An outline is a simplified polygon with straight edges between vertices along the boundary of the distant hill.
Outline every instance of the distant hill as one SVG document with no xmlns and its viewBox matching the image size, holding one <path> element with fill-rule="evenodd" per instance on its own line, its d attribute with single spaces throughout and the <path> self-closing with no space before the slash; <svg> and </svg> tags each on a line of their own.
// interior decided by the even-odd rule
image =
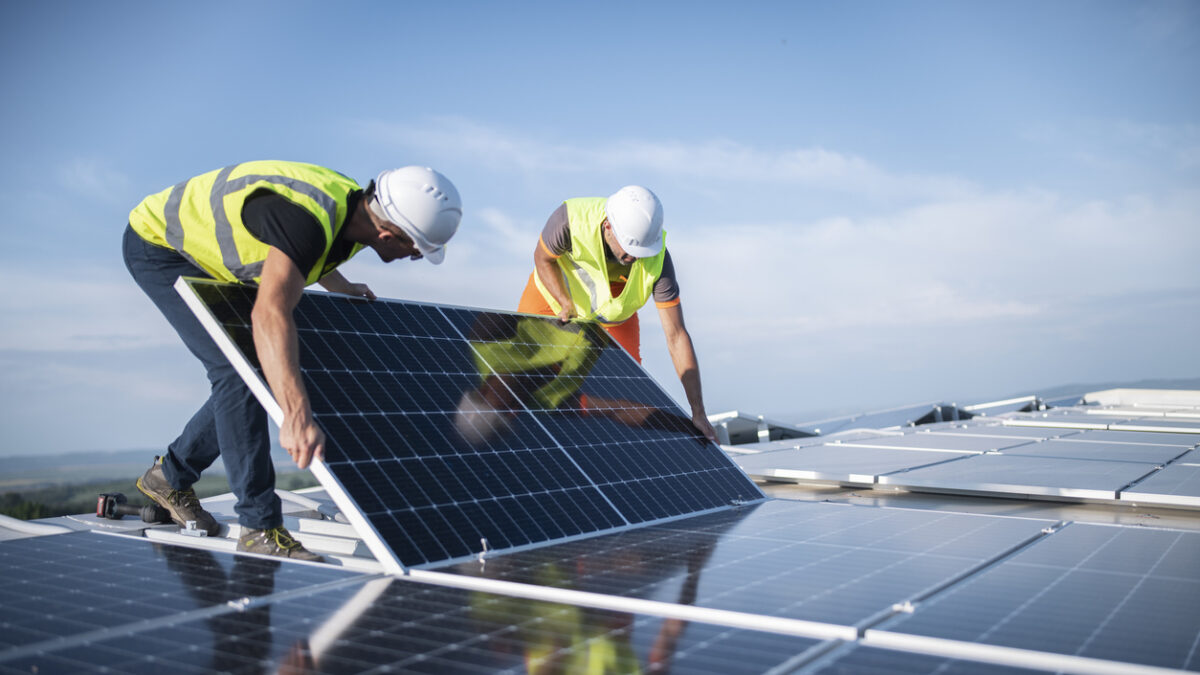
<svg viewBox="0 0 1200 675">
<path fill-rule="evenodd" d="M 3 468 L 0 472 L 0 494 L 49 488 L 57 486 L 127 479 L 132 482 L 149 468 L 157 452 L 152 450 L 127 450 L 129 451 L 82 452 L 5 457 L 1 459 Z M 278 474 L 298 471 L 283 449 L 278 449 L 272 453 Z M 220 476 L 223 481 L 224 465 L 219 459 L 204 475 Z"/>
</svg>

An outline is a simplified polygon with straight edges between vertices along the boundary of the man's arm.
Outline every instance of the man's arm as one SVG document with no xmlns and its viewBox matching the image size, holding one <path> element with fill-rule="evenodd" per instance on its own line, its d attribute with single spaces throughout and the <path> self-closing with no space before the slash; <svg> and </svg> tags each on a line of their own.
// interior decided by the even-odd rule
<svg viewBox="0 0 1200 675">
<path fill-rule="evenodd" d="M 693 425 L 706 437 L 713 442 L 717 441 L 715 432 L 707 418 L 703 401 L 698 361 L 690 335 L 684 323 L 682 310 L 679 302 L 669 306 L 659 308 L 659 313 L 669 352 L 691 408 Z"/>
<path fill-rule="evenodd" d="M 325 437 L 314 421 L 308 396 L 299 372 L 299 346 L 293 311 L 300 299 L 306 284 L 303 275 L 288 256 L 275 247 L 271 247 L 264 265 L 256 301 L 251 315 L 254 341 L 259 360 L 274 397 L 283 410 L 284 418 L 280 431 L 280 443 L 300 468 L 307 468 L 312 459 L 322 457 Z"/>
<path fill-rule="evenodd" d="M 340 293 L 353 296 L 364 297 L 370 300 L 375 300 L 376 296 L 366 284 L 349 282 L 339 271 L 335 269 L 319 279 L 317 283 L 330 292 Z"/>
<path fill-rule="evenodd" d="M 558 314 L 559 320 L 564 323 L 570 320 L 574 312 L 573 302 L 565 287 L 561 272 L 555 258 L 546 250 L 544 242 L 539 238 L 534 254 L 534 258 L 536 273 L 553 297 L 559 303 L 561 308 Z"/>
</svg>

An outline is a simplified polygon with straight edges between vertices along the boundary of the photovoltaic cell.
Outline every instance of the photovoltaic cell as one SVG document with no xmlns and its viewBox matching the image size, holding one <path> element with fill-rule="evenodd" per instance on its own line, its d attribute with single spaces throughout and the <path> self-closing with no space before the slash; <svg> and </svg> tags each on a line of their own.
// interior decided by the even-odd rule
<svg viewBox="0 0 1200 675">
<path fill-rule="evenodd" d="M 324 462 L 313 470 L 385 565 L 393 557 L 401 566 L 414 566 L 592 533 L 762 499 L 761 491 L 714 445 L 702 439 L 666 393 L 596 325 L 558 325 L 554 319 L 385 300 L 369 302 L 320 293 L 305 293 L 294 313 L 300 347 L 300 369 L 318 423 L 327 435 Z M 237 349 L 225 349 L 269 410 L 274 404 L 258 370 L 250 327 L 255 288 L 189 280 L 178 288 L 219 342 L 228 341 Z"/>
<path fill-rule="evenodd" d="M 1200 670 L 1200 654 L 1195 647 L 1200 631 L 1200 533 L 1116 527 L 1074 523 L 1042 539 L 1015 555 L 920 604 L 914 613 L 884 627 L 891 631 L 1157 666 Z"/>
</svg>

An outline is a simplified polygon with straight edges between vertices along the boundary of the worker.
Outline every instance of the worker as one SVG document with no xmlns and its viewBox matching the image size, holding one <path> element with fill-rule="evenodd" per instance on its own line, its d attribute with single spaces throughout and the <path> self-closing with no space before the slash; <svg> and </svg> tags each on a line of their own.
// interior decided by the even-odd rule
<svg viewBox="0 0 1200 675">
<path fill-rule="evenodd" d="M 638 311 L 653 295 L 667 342 L 668 349 L 688 401 L 694 427 L 714 443 L 717 437 L 705 413 L 698 362 L 691 337 L 685 325 L 673 263 L 665 245 L 662 206 L 656 195 L 644 187 L 632 185 L 622 188 L 608 198 L 569 198 L 551 214 L 534 250 L 534 266 L 517 311 L 558 317 L 564 323 L 574 318 L 598 321 L 631 356 L 641 364 Z"/>
<path fill-rule="evenodd" d="M 124 259 L 131 274 L 206 369 L 212 394 L 166 451 L 136 482 L 140 491 L 168 510 L 177 524 L 193 521 L 210 536 L 221 531 L 216 519 L 201 507 L 192 486 L 219 455 L 225 466 L 241 528 L 237 550 L 307 560 L 322 560 L 294 539 L 283 526 L 281 504 L 274 492 L 275 479 L 265 411 L 173 286 L 179 276 L 198 277 L 259 286 L 251 316 L 254 346 L 265 378 L 284 414 L 278 440 L 301 470 L 323 454 L 325 436 L 313 419 L 309 398 L 299 373 L 298 338 L 292 312 L 307 285 L 318 283 L 329 291 L 375 299 L 368 285 L 350 282 L 336 268 L 368 246 L 386 263 L 401 258 L 442 263 L 445 247 L 461 221 L 461 199 L 452 183 L 433 169 L 411 166 L 381 172 L 364 190 L 353 180 L 333 170 L 309 164 L 280 161 L 252 161 L 201 174 L 148 197 L 133 209 L 124 236 Z"/>
</svg>

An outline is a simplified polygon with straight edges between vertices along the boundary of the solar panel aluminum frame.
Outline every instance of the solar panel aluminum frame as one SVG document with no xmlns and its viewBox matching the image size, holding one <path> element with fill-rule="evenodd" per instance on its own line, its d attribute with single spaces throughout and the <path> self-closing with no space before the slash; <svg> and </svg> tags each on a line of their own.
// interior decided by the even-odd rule
<svg viewBox="0 0 1200 675">
<path fill-rule="evenodd" d="M 180 278 L 174 286 L 276 424 L 281 425 L 283 421 L 283 411 L 273 396 L 268 385 L 191 286 L 195 284 L 223 286 L 228 284 L 207 279 Z M 322 460 L 314 458 L 309 467 L 337 506 L 360 535 L 368 548 L 389 574 L 408 574 L 412 569 L 426 565 L 407 566 L 401 562 L 396 554 L 364 514 L 343 484 Z M 609 502 L 625 524 L 549 540 L 555 543 L 585 538 L 618 530 L 691 517 L 728 507 L 718 507 L 641 522 L 630 521 L 616 506 Z M 492 552 L 486 549 L 458 558 L 428 562 L 439 565 L 481 557 Z M 529 549 L 544 545 L 548 541 L 534 541 L 530 543 L 504 548 L 505 552 Z M 738 502 L 751 503 L 766 500 L 760 489 L 754 486 L 758 498 Z M 578 467 L 584 476 L 593 482 L 593 487 L 600 488 L 584 468 Z M 404 300 L 405 303 L 435 307 L 440 305 Z M 494 312 L 496 310 L 476 310 L 456 306 L 454 309 Z M 747 483 L 753 487 L 753 482 L 746 476 Z M 600 497 L 609 501 L 601 490 Z M 575 463 L 568 453 L 567 460 Z M 737 466 L 730 460 L 730 467 Z"/>
</svg>

